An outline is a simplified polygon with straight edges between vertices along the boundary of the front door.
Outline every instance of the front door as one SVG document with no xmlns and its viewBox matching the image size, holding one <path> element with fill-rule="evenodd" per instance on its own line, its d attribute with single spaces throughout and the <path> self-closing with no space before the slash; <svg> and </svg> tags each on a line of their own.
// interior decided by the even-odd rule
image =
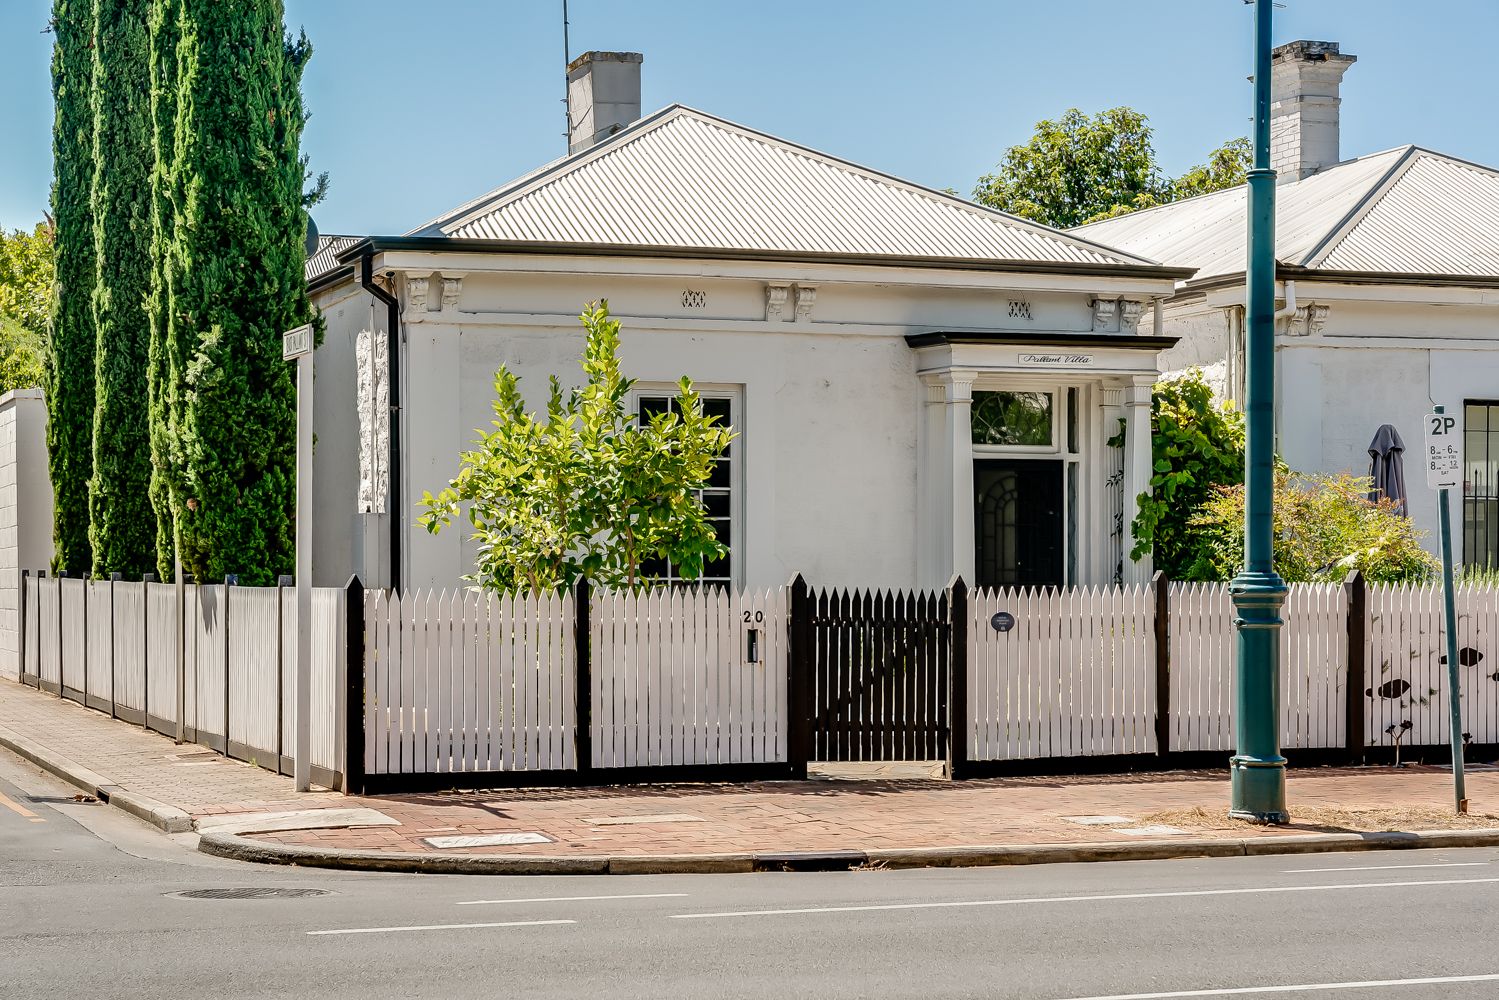
<svg viewBox="0 0 1499 1000">
<path fill-rule="evenodd" d="M 1063 582 L 1063 463 L 1055 460 L 1033 459 L 980 459 L 974 461 L 976 568 L 976 586 L 982 588 L 1037 586 L 1061 586 Z"/>
</svg>

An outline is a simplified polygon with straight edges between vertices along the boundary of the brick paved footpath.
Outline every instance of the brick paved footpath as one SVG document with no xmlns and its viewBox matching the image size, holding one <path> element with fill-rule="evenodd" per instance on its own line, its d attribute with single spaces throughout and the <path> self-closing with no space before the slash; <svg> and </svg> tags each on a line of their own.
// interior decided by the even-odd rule
<svg viewBox="0 0 1499 1000">
<path fill-rule="evenodd" d="M 297 831 L 255 835 L 258 839 L 328 848 L 433 851 L 422 837 L 503 833 L 541 833 L 551 842 L 443 850 L 441 854 L 624 855 L 848 849 L 861 850 L 977 845 L 1084 843 L 1129 840 L 1129 824 L 1080 825 L 1063 817 L 1098 815 L 1140 818 L 1156 812 L 1196 807 L 1222 811 L 1229 797 L 1226 771 L 976 780 L 957 783 L 934 780 L 818 780 L 731 785 L 572 789 L 538 789 L 349 798 L 326 790 L 297 795 L 289 778 L 190 747 L 5 679 L 0 681 L 0 726 L 110 778 L 123 787 L 179 807 L 194 816 L 367 805 L 400 822 L 394 827 Z M 1432 768 L 1343 768 L 1293 771 L 1288 782 L 1294 817 L 1295 805 L 1357 809 L 1402 806 L 1451 807 L 1451 773 Z M 1474 812 L 1499 812 L 1499 771 L 1474 771 L 1467 778 Z M 1306 833 L 1310 828 L 1293 824 L 1266 835 Z M 1244 836 L 1248 827 L 1194 836 Z"/>
</svg>

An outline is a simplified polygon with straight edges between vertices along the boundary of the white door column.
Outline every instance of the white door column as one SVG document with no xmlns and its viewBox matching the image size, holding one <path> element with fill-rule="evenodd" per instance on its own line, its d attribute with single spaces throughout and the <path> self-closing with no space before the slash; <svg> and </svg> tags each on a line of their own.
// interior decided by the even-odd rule
<svg viewBox="0 0 1499 1000">
<path fill-rule="evenodd" d="M 946 393 L 946 423 L 950 482 L 951 572 L 961 576 L 971 587 L 975 585 L 975 523 L 971 410 L 972 404 L 972 387 L 976 372 L 955 370 L 943 374 Z"/>
</svg>

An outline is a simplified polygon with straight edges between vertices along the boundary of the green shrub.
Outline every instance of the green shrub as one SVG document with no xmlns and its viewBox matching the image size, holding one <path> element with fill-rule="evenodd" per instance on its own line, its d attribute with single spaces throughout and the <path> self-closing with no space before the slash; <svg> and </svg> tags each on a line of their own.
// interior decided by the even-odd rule
<svg viewBox="0 0 1499 1000">
<path fill-rule="evenodd" d="M 1273 521 L 1275 570 L 1288 582 L 1335 582 L 1343 580 L 1349 571 L 1357 569 L 1371 582 L 1423 582 L 1431 579 L 1441 566 L 1420 544 L 1422 533 L 1385 497 L 1374 503 L 1366 498 L 1371 489 L 1369 478 L 1349 475 L 1299 475 L 1280 468 L 1276 474 Z M 1203 554 L 1211 568 L 1211 579 L 1229 580 L 1243 568 L 1244 487 L 1220 488 L 1192 520 L 1207 545 Z"/>
</svg>

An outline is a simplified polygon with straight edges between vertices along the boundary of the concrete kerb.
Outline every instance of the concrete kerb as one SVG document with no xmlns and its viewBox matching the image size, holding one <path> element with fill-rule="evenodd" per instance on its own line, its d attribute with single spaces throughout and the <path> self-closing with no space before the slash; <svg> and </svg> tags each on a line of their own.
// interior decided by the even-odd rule
<svg viewBox="0 0 1499 1000">
<path fill-rule="evenodd" d="M 934 867 L 970 867 L 1280 855 L 1408 849 L 1447 849 L 1469 847 L 1499 847 L 1499 829 L 1463 831 L 1347 833 L 1216 839 L 1184 839 L 1076 844 L 971 846 L 932 848 L 639 856 L 437 855 L 428 853 L 330 849 L 278 844 L 230 834 L 206 833 L 199 838 L 198 850 L 211 855 L 250 862 L 324 868 L 435 874 L 500 875 L 720 874 L 759 872 L 836 871 Z"/>
<path fill-rule="evenodd" d="M 108 778 L 98 774 L 51 750 L 6 729 L 0 728 L 0 745 L 47 772 L 79 788 L 86 793 L 168 833 L 181 833 L 193 830 L 192 817 L 184 811 L 146 795 L 124 789 Z"/>
</svg>

